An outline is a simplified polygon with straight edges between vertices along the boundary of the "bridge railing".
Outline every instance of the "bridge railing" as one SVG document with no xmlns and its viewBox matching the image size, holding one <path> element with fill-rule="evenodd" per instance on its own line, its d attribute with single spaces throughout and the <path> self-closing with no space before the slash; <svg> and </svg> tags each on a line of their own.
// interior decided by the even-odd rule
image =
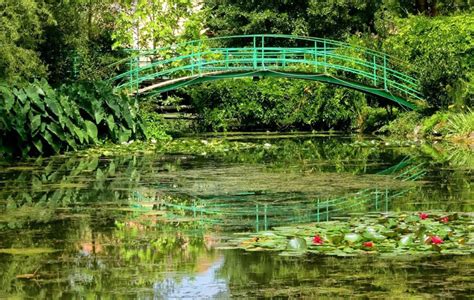
<svg viewBox="0 0 474 300">
<path fill-rule="evenodd" d="M 149 50 L 131 50 L 129 58 L 116 65 L 122 68 L 122 73 L 111 79 L 119 89 L 127 89 L 131 92 L 143 93 L 142 86 L 158 84 L 183 79 L 189 80 L 203 76 L 227 73 L 264 71 L 269 72 L 280 72 L 306 74 L 318 74 L 361 83 L 400 96 L 416 100 L 422 100 L 419 81 L 411 76 L 412 71 L 403 63 L 383 53 L 337 41 L 315 38 L 304 38 L 281 35 L 253 35 L 251 36 L 235 36 L 193 41 L 162 48 Z"/>
</svg>

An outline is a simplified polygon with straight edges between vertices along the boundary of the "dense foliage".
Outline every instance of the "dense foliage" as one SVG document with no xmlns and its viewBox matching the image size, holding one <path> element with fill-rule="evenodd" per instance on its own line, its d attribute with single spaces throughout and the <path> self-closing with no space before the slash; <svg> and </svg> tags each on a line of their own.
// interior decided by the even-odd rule
<svg viewBox="0 0 474 300">
<path fill-rule="evenodd" d="M 350 130 L 356 120 L 353 116 L 360 116 L 365 105 L 365 98 L 361 93 L 341 88 L 334 89 L 322 84 L 300 80 L 280 79 L 263 79 L 256 81 L 252 79 L 218 81 L 190 89 L 190 94 L 193 101 L 193 105 L 201 117 L 201 125 L 208 130 L 250 129 L 257 128 L 261 129 L 284 130 L 299 128 L 308 130 L 317 129 L 343 129 Z"/>
<path fill-rule="evenodd" d="M 419 79 L 428 105 L 435 110 L 446 109 L 455 103 L 457 108 L 472 107 L 474 97 L 472 68 L 473 35 L 472 6 L 464 1 L 450 0 L 426 1 L 313 1 L 256 1 L 206 0 L 203 5 L 210 12 L 206 23 L 212 35 L 271 33 L 314 36 L 346 40 L 350 43 L 356 44 L 385 52 L 404 61 L 415 77 Z M 373 130 L 392 118 L 376 107 L 381 105 L 374 98 L 347 91 L 342 94 L 334 87 L 319 87 L 324 93 L 309 95 L 298 81 L 285 82 L 279 79 L 265 79 L 257 82 L 249 80 L 235 82 L 215 83 L 192 88 L 191 97 L 207 129 L 226 129 L 231 124 L 248 129 L 253 125 L 257 127 L 284 129 L 288 128 L 347 129 L 354 128 Z M 305 82 L 309 90 L 317 85 Z M 302 109 L 300 103 L 311 102 Z M 287 108 L 276 110 L 273 105 Z M 277 99 L 284 102 L 276 105 Z M 274 121 L 270 120 L 273 114 Z"/>
<path fill-rule="evenodd" d="M 0 99 L 4 105 L 0 106 L 0 148 L 2 155 L 11 156 L 20 156 L 57 153 L 62 151 L 75 150 L 84 145 L 97 144 L 105 140 L 110 140 L 116 142 L 126 142 L 130 139 L 142 135 L 139 118 L 136 114 L 136 105 L 126 96 L 113 94 L 111 88 L 101 84 L 76 84 L 69 86 L 64 86 L 58 91 L 51 88 L 46 80 L 33 82 L 25 87 L 11 88 L 7 85 L 0 85 Z"/>
<path fill-rule="evenodd" d="M 474 15 L 469 14 L 446 17 L 431 18 L 423 17 L 413 17 L 398 20 L 396 32 L 392 33 L 384 42 L 384 49 L 395 56 L 410 62 L 416 67 L 416 75 L 421 83 L 423 93 L 430 105 L 436 108 L 445 108 L 453 104 L 473 106 L 474 100 Z"/>
<path fill-rule="evenodd" d="M 205 6 L 209 8 L 211 16 L 207 21 L 211 32 L 221 35 L 263 33 L 273 33 L 290 34 L 302 36 L 324 36 L 339 37 L 349 32 L 365 31 L 374 25 L 375 13 L 380 5 L 380 1 L 371 0 L 367 1 L 339 1 L 335 0 L 327 1 L 306 0 L 302 1 L 245 1 L 223 0 L 205 0 Z"/>
<path fill-rule="evenodd" d="M 42 63 L 36 50 L 42 39 L 42 32 L 45 24 L 51 24 L 53 21 L 49 12 L 43 3 L 29 0 L 20 0 L 10 1 L 0 1 L 0 80 L 6 80 L 11 83 L 21 80 L 28 80 L 46 74 L 46 69 L 44 64 Z"/>
<path fill-rule="evenodd" d="M 128 140 L 141 133 L 132 101 L 120 96 L 113 95 L 110 89 L 96 85 L 70 84 L 77 81 L 98 80 L 111 76 L 114 70 L 103 67 L 128 54 L 122 48 L 153 48 L 199 37 L 237 34 L 274 33 L 324 37 L 346 41 L 389 53 L 411 65 L 415 76 L 420 79 L 427 102 L 433 108 L 430 112 L 451 107 L 462 109 L 474 106 L 473 40 L 474 26 L 472 1 L 454 0 L 385 0 L 381 1 L 341 0 L 322 1 L 314 0 L 241 1 L 237 0 L 206 0 L 199 2 L 188 0 L 63 0 L 5 0 L 0 2 L 0 82 L 5 82 L 1 95 L 5 101 L 0 108 L 2 114 L 2 138 L 14 133 L 14 139 L 0 141 L 2 145 L 17 154 L 47 153 L 76 148 L 83 144 L 109 139 L 118 142 Z M 305 81 L 278 79 L 244 79 L 209 83 L 180 92 L 196 110 L 201 127 L 206 130 L 257 129 L 375 130 L 396 116 L 377 99 L 352 91 Z M 166 137 L 162 119 L 148 110 L 144 116 L 148 129 L 144 131 L 151 139 Z M 78 108 L 78 113 L 69 115 L 72 124 L 87 133 L 77 133 L 74 127 L 65 126 L 66 119 L 44 106 L 46 100 L 56 102 L 63 108 L 69 106 Z M 41 78 L 56 88 L 65 83 L 69 85 L 58 90 L 51 89 Z M 65 132 L 55 134 L 55 125 Z M 96 140 L 93 127 L 90 122 L 97 128 Z M 133 108 L 127 113 L 130 102 Z M 22 101 L 27 90 L 29 95 Z"/>
</svg>

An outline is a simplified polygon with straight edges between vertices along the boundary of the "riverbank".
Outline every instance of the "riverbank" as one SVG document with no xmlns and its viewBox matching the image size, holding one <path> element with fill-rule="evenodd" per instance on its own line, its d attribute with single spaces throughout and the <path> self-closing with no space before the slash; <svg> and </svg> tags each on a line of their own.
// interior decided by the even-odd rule
<svg viewBox="0 0 474 300">
<path fill-rule="evenodd" d="M 398 139 L 401 138 L 407 138 L 411 140 L 420 140 L 425 139 L 435 141 L 446 141 L 470 145 L 474 146 L 474 111 L 460 112 L 440 111 L 430 116 L 425 116 L 417 112 L 410 112 L 402 114 L 397 118 L 379 129 L 377 133 L 387 134 L 392 138 Z"/>
</svg>

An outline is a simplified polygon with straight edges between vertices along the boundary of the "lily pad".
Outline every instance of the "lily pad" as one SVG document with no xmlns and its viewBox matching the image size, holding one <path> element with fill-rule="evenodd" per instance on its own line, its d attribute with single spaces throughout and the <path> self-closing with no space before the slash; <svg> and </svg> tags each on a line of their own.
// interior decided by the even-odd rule
<svg viewBox="0 0 474 300">
<path fill-rule="evenodd" d="M 420 219 L 417 213 L 407 213 L 360 216 L 354 216 L 349 219 L 343 218 L 333 221 L 282 227 L 277 227 L 272 230 L 259 233 L 236 234 L 236 239 L 228 241 L 230 245 L 248 251 L 277 251 L 286 256 L 295 256 L 307 253 L 332 256 L 378 255 L 391 256 L 425 255 L 469 255 L 474 253 L 474 233 L 470 231 L 474 216 L 467 214 L 458 214 L 447 223 L 440 220 L 440 216 L 453 216 L 453 214 L 430 212 L 430 219 Z M 314 242 L 315 235 L 319 237 L 320 242 Z"/>
</svg>

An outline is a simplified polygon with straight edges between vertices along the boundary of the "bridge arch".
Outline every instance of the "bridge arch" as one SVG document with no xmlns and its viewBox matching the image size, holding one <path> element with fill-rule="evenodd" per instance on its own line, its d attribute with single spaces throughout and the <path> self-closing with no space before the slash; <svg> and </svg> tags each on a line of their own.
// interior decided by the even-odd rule
<svg viewBox="0 0 474 300">
<path fill-rule="evenodd" d="M 342 86 L 387 99 L 407 109 L 415 109 L 423 100 L 419 81 L 412 76 L 408 65 L 383 53 L 343 42 L 326 39 L 285 35 L 260 34 L 220 37 L 186 42 L 156 49 L 130 50 L 129 57 L 112 65 L 120 74 L 110 79 L 118 89 L 125 90 L 132 94 L 160 93 L 203 82 L 228 78 L 235 78 L 253 76 L 293 78 L 311 80 Z"/>
</svg>

